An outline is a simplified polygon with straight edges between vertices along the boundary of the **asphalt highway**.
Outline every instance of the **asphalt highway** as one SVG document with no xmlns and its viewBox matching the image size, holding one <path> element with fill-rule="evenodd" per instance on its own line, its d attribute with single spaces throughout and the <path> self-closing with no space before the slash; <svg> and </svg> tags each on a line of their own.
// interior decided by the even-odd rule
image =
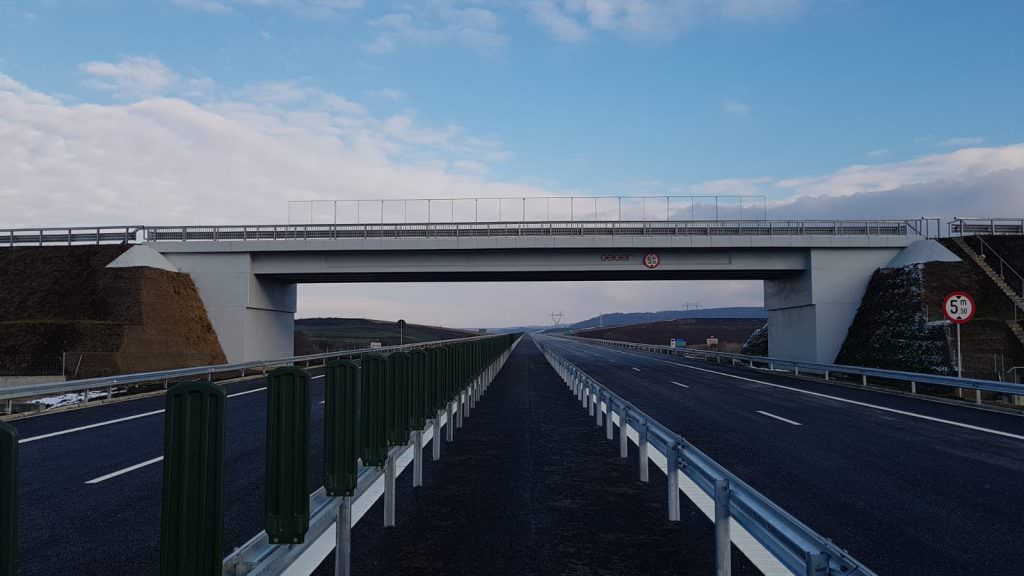
<svg viewBox="0 0 1024 576">
<path fill-rule="evenodd" d="M 782 375 L 681 359 L 677 357 L 623 350 L 561 338 L 536 335 L 536 339 L 574 363 L 597 380 L 678 433 L 801 520 L 845 549 L 880 574 L 1024 575 L 1024 418 L 877 392 L 802 380 Z"/>
<path fill-rule="evenodd" d="M 71 573 L 78 575 L 151 574 L 159 573 L 159 534 L 162 470 L 164 397 L 160 396 L 15 421 L 20 436 L 19 575 Z M 261 379 L 226 385 L 228 395 L 225 491 L 225 553 L 254 536 L 262 527 L 266 408 L 265 380 Z M 313 380 L 311 431 L 311 492 L 322 480 L 323 379 Z"/>
</svg>

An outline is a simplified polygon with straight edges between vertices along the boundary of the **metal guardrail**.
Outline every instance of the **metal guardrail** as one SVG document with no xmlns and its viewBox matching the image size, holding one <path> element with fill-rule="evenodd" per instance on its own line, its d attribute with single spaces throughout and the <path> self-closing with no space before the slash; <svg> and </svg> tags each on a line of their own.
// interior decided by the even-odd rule
<svg viewBox="0 0 1024 576">
<path fill-rule="evenodd" d="M 352 496 L 372 504 L 382 495 L 372 489 L 383 474 L 384 526 L 395 526 L 395 498 L 399 459 L 412 451 L 414 486 L 422 486 L 424 433 L 433 443 L 433 460 L 440 459 L 440 426 L 445 425 L 448 443 L 511 354 L 522 335 L 485 336 L 391 348 L 387 356 L 380 347 L 356 363 L 345 360 L 325 366 L 324 490 L 309 497 L 310 412 L 309 371 L 291 366 L 276 368 L 267 378 L 267 427 L 264 531 L 227 557 L 222 556 L 227 394 L 208 380 L 179 383 L 166 392 L 160 546 L 160 573 L 166 576 L 271 575 L 312 572 L 337 545 L 336 575 L 349 576 Z M 16 510 L 18 432 L 5 422 L 0 425 L 0 512 Z M 16 570 L 17 516 L 0 513 L 0 576 L 13 576 Z M 335 512 L 337 528 L 334 546 L 324 546 L 321 542 Z M 407 353 L 401 350 L 419 346 L 428 348 Z"/>
<path fill-rule="evenodd" d="M 112 393 L 112 389 L 132 385 L 163 383 L 186 378 L 200 377 L 213 381 L 215 375 L 230 372 L 241 372 L 243 377 L 247 371 L 258 371 L 265 374 L 271 368 L 283 366 L 304 365 L 308 367 L 311 363 L 366 354 L 378 354 L 436 346 L 448 343 L 476 340 L 486 338 L 491 335 L 483 335 L 466 338 L 443 340 L 386 347 L 351 350 L 290 357 L 281 359 L 227 364 L 213 365 L 94 378 L 0 388 L 0 401 L 12 401 L 16 399 L 98 390 L 106 390 L 108 398 Z"/>
<path fill-rule="evenodd" d="M 581 236 L 705 237 L 770 236 L 901 236 L 931 237 L 935 219 L 903 220 L 668 220 L 606 221 L 528 221 L 391 223 L 359 224 L 138 226 L 17 229 L 0 230 L 0 247 L 59 245 L 116 244 L 151 242 L 212 241 L 332 240 L 347 239 L 410 238 L 545 237 Z"/>
<path fill-rule="evenodd" d="M 302 543 L 291 545 L 272 544 L 265 530 L 225 557 L 223 563 L 223 576 L 275 576 L 286 573 L 309 573 L 316 569 L 332 550 L 336 551 L 335 576 L 348 576 L 351 529 L 381 497 L 385 500 L 385 526 L 395 526 L 395 481 L 411 463 L 414 468 L 413 486 L 422 486 L 422 449 L 427 441 L 431 443 L 433 461 L 440 458 L 441 429 L 445 430 L 446 441 L 452 441 L 454 428 L 461 428 L 464 415 L 468 416 L 521 340 L 517 338 L 500 356 L 465 388 L 459 391 L 454 402 L 449 402 L 447 410 L 439 412 L 422 430 L 414 430 L 411 442 L 390 449 L 385 467 L 360 466 L 356 485 L 350 497 L 330 497 L 322 486 L 309 497 L 309 528 Z"/>
<path fill-rule="evenodd" d="M 982 234 L 1001 235 L 1024 235 L 1024 219 L 1018 218 L 973 218 L 957 217 L 947 223 L 949 236 L 978 235 Z"/>
<path fill-rule="evenodd" d="M 145 227 L 138 225 L 121 226 L 81 227 L 46 228 L 29 228 L 0 230 L 0 247 L 90 244 L 113 244 L 136 243 L 142 241 L 141 233 Z"/>
<path fill-rule="evenodd" d="M 831 541 L 802 523 L 675 433 L 612 391 L 575 365 L 540 343 L 546 358 L 570 389 L 595 418 L 595 424 L 601 426 L 603 414 L 608 440 L 613 438 L 613 426 L 617 417 L 620 430 L 620 456 L 628 456 L 627 441 L 632 435 L 639 450 L 641 481 L 647 481 L 648 459 L 656 462 L 663 459 L 668 480 L 667 486 L 668 516 L 670 521 L 678 521 L 680 517 L 679 502 L 680 474 L 689 479 L 714 501 L 716 575 L 731 574 L 731 521 L 734 520 L 776 559 L 795 574 L 814 576 L 873 576 L 873 572 Z"/>
<path fill-rule="evenodd" d="M 787 368 L 796 375 L 805 374 L 821 375 L 826 381 L 838 375 L 859 376 L 863 385 L 867 386 L 870 378 L 909 383 L 912 394 L 916 392 L 916 387 L 920 384 L 928 384 L 976 391 L 976 403 L 981 404 L 980 392 L 985 391 L 1014 395 L 1024 395 L 1024 384 L 1019 384 L 987 380 L 965 378 L 873 368 L 799 361 L 779 358 L 700 350 L 689 348 L 675 348 L 668 346 L 576 337 L 571 337 L 582 342 L 596 343 L 637 350 L 662 354 L 666 354 L 717 362 L 726 361 L 752 368 L 762 367 L 772 371 Z"/>
<path fill-rule="evenodd" d="M 417 224 L 341 224 L 155 227 L 146 228 L 145 237 L 148 242 L 182 241 L 232 241 L 317 240 L 396 238 L 438 238 L 590 236 L 700 237 L 729 236 L 924 236 L 927 224 L 921 220 L 705 220 L 701 221 L 542 222 L 421 223 Z"/>
</svg>

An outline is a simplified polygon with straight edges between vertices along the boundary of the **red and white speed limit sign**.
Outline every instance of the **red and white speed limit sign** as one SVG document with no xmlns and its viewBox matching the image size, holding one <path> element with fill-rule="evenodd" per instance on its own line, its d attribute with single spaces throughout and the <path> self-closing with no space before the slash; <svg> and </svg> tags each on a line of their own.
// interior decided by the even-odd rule
<svg viewBox="0 0 1024 576">
<path fill-rule="evenodd" d="M 649 269 L 657 268 L 660 264 L 661 260 L 658 254 L 654 252 L 648 252 L 643 258 L 643 265 Z"/>
<path fill-rule="evenodd" d="M 975 314 L 975 304 L 971 296 L 964 292 L 953 292 L 945 298 L 943 310 L 946 318 L 953 324 L 964 324 L 970 322 L 973 318 Z"/>
</svg>

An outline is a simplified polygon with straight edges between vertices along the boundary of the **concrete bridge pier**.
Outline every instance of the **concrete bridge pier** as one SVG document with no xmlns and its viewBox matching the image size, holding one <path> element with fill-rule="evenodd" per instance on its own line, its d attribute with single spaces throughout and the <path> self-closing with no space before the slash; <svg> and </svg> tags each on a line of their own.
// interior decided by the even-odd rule
<svg viewBox="0 0 1024 576">
<path fill-rule="evenodd" d="M 831 249 L 809 249 L 806 253 L 807 263 L 803 271 L 764 281 L 765 306 L 768 312 L 769 338 L 769 355 L 773 357 L 833 364 L 842 346 L 865 293 L 867 285 L 876 270 L 885 266 L 900 252 L 901 248 Z"/>
<path fill-rule="evenodd" d="M 297 302 L 297 284 L 253 273 L 253 256 L 248 252 L 195 254 L 185 253 L 164 254 L 171 264 L 182 271 L 190 274 L 199 291 L 229 363 L 286 357 L 294 355 L 294 318 Z"/>
</svg>

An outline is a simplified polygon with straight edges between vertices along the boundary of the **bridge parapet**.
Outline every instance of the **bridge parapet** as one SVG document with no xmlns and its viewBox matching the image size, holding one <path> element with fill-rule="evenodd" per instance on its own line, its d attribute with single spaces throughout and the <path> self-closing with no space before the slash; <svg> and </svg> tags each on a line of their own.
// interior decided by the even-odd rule
<svg viewBox="0 0 1024 576">
<path fill-rule="evenodd" d="M 730 220 L 582 221 L 462 222 L 391 224 L 331 224 L 143 226 L 139 225 L 96 227 L 31 228 L 0 230 L 0 247 L 26 246 L 171 242 L 379 239 L 389 238 L 408 239 L 513 237 L 772 237 L 786 236 L 805 237 L 931 237 L 932 221 L 923 219 L 911 220 Z"/>
</svg>

